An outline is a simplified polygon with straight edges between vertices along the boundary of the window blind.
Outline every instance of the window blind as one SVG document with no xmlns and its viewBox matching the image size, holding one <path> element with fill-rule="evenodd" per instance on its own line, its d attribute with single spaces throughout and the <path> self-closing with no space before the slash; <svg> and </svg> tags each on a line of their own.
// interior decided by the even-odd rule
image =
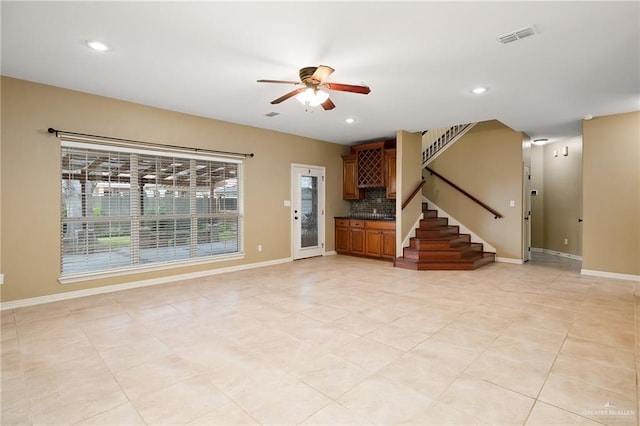
<svg viewBox="0 0 640 426">
<path fill-rule="evenodd" d="M 228 255 L 242 252 L 242 160 L 196 154 L 163 152 L 127 147 L 114 147 L 62 140 L 61 157 L 61 277 L 104 271 L 109 271 Z"/>
</svg>

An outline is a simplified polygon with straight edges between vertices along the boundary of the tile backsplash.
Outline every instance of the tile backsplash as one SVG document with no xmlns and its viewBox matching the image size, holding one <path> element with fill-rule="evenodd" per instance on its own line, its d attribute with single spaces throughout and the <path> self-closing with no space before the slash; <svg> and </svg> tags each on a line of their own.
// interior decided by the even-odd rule
<svg viewBox="0 0 640 426">
<path fill-rule="evenodd" d="M 375 210 L 375 214 L 385 216 L 395 216 L 396 200 L 386 198 L 386 188 L 371 188 L 365 190 L 365 198 L 361 200 L 351 201 L 350 204 L 350 216 L 360 216 L 373 215 Z"/>
</svg>

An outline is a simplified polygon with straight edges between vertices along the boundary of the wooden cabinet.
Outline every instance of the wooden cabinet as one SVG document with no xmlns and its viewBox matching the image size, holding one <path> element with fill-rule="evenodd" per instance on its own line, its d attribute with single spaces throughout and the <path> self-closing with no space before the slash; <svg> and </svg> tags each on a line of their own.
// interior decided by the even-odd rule
<svg viewBox="0 0 640 426">
<path fill-rule="evenodd" d="M 394 259 L 396 256 L 396 240 L 395 229 L 392 231 L 382 231 L 382 251 L 381 256 L 384 258 Z"/>
<path fill-rule="evenodd" d="M 396 199 L 396 149 L 394 148 L 392 149 L 385 149 L 385 179 L 386 197 L 390 199 Z"/>
<path fill-rule="evenodd" d="M 365 232 L 365 222 L 361 220 L 351 220 L 350 230 L 351 232 L 350 238 L 351 248 L 351 253 L 354 254 L 365 255 L 365 243 L 366 239 Z"/>
<path fill-rule="evenodd" d="M 372 257 L 381 257 L 382 249 L 382 238 L 380 230 L 370 229 L 366 229 L 366 250 L 365 255 Z"/>
<path fill-rule="evenodd" d="M 335 248 L 338 253 L 365 256 L 375 258 L 384 258 L 393 259 L 395 256 L 395 222 L 387 221 L 375 221 L 351 219 L 340 218 L 335 220 Z"/>
<path fill-rule="evenodd" d="M 372 257 L 393 258 L 395 257 L 395 222 L 381 221 L 366 221 L 366 246 L 367 250 L 365 254 Z"/>
<path fill-rule="evenodd" d="M 355 200 L 364 199 L 366 188 L 386 188 L 388 198 L 395 198 L 396 188 L 396 166 L 395 161 L 396 157 L 395 140 L 374 142 L 351 146 L 349 154 L 342 156 L 343 160 L 343 200 Z"/>
<path fill-rule="evenodd" d="M 364 191 L 361 191 L 357 184 L 358 175 L 357 160 L 357 154 L 354 153 L 342 156 L 343 160 L 343 199 L 347 200 L 362 199 L 364 195 Z"/>
<path fill-rule="evenodd" d="M 352 254 L 356 254 L 365 255 L 365 220 L 342 219 L 335 219 L 335 248 L 337 253 Z"/>
<path fill-rule="evenodd" d="M 335 224 L 335 248 L 336 252 L 341 253 L 345 253 L 350 251 L 350 238 L 349 219 L 336 219 Z"/>
<path fill-rule="evenodd" d="M 377 188 L 384 187 L 384 152 L 385 142 L 375 142 L 359 145 L 353 147 L 357 155 L 357 176 L 358 174 L 357 185 L 360 188 Z"/>
</svg>

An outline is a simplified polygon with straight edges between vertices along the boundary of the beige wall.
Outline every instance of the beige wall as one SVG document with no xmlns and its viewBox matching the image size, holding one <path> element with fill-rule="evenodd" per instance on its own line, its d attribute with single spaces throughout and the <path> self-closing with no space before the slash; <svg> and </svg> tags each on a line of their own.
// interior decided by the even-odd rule
<svg viewBox="0 0 640 426">
<path fill-rule="evenodd" d="M 416 195 L 409 205 L 403 210 L 401 206 L 404 201 L 408 199 L 411 194 L 421 181 L 422 174 L 421 171 L 422 137 L 420 133 L 411 133 L 404 131 L 398 131 L 396 136 L 397 150 L 397 185 L 396 216 L 397 220 L 396 227 L 396 256 L 402 256 L 402 243 L 406 238 L 415 228 L 415 224 L 422 211 L 422 198 L 420 192 Z"/>
<path fill-rule="evenodd" d="M 583 209 L 584 213 L 583 236 L 583 269 L 587 270 L 640 276 L 640 112 L 629 113 L 598 117 L 583 122 Z"/>
<path fill-rule="evenodd" d="M 423 191 L 424 195 L 454 217 L 462 224 L 495 247 L 498 257 L 514 259 L 522 259 L 523 194 L 523 134 L 509 128 L 496 120 L 476 124 L 473 128 L 432 162 L 430 167 L 503 215 L 502 219 L 494 219 L 493 215 L 461 194 L 439 179 L 426 173 L 427 182 Z M 510 201 L 515 201 L 515 207 L 510 207 Z"/>
<path fill-rule="evenodd" d="M 348 213 L 348 205 L 342 199 L 342 162 L 340 155 L 348 151 L 348 147 L 316 140 L 198 117 L 34 83 L 2 77 L 1 179 L 1 263 L 6 283 L 0 287 L 0 298 L 3 302 L 101 286 L 224 267 L 282 259 L 291 257 L 291 217 L 289 207 L 283 207 L 283 201 L 291 198 L 291 162 L 326 166 L 326 252 L 334 249 L 333 216 Z M 60 257 L 59 226 L 60 199 L 60 145 L 58 139 L 46 132 L 48 126 L 62 130 L 191 147 L 255 153 L 255 157 L 245 160 L 245 259 L 214 263 L 65 285 L 58 284 Z M 257 253 L 257 244 L 262 244 L 263 252 Z"/>
<path fill-rule="evenodd" d="M 533 149 L 542 151 L 542 161 L 545 185 L 538 196 L 544 199 L 542 212 L 544 224 L 543 231 L 543 245 L 537 247 L 559 252 L 578 256 L 582 256 L 582 224 L 577 221 L 582 217 L 582 138 L 578 137 L 559 141 Z M 568 150 L 568 156 L 563 156 L 563 150 L 566 146 Z"/>
</svg>

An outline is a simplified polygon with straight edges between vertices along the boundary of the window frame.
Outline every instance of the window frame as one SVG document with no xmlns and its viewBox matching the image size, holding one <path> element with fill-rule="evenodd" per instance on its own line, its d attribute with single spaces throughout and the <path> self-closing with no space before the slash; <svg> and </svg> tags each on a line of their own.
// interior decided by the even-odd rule
<svg viewBox="0 0 640 426">
<path fill-rule="evenodd" d="M 133 159 L 132 155 L 159 158 L 176 158 L 190 162 L 189 171 L 197 171 L 193 168 L 197 161 L 230 163 L 236 165 L 237 192 L 236 197 L 236 212 L 227 217 L 236 219 L 237 227 L 237 251 L 192 257 L 193 252 L 186 258 L 164 260 L 140 263 L 139 259 L 140 249 L 140 224 L 146 220 L 156 220 L 160 215 L 145 217 L 136 207 L 129 206 L 129 225 L 131 229 L 130 259 L 133 264 L 126 266 L 67 273 L 63 272 L 65 228 L 66 221 L 61 212 L 59 224 L 60 228 L 60 274 L 58 281 L 62 284 L 75 283 L 89 280 L 136 274 L 152 271 L 163 270 L 241 259 L 245 257 L 244 248 L 244 162 L 238 158 L 186 150 L 156 149 L 134 146 L 125 146 L 121 144 L 97 143 L 93 140 L 86 141 L 61 138 L 61 150 L 67 148 L 129 155 L 129 160 Z M 131 177 L 129 182 L 132 199 L 140 198 L 145 192 L 144 186 L 137 184 L 139 176 L 144 173 L 136 168 L 135 172 L 136 178 Z M 202 215 L 195 210 L 190 210 L 189 216 L 190 220 L 189 231 L 191 235 L 197 235 L 198 231 L 197 226 Z M 194 186 L 186 198 L 189 204 L 197 204 L 198 192 Z M 92 217 L 85 206 L 83 214 L 74 218 L 76 222 L 88 222 Z M 60 182 L 74 179 L 65 179 L 62 159 L 60 166 Z M 215 186 L 211 181 L 208 187 L 213 198 Z M 61 187 L 60 198 L 60 206 L 64 201 Z M 208 215 L 213 219 L 215 213 L 209 211 Z M 112 253 L 113 248 L 111 246 L 107 253 Z M 113 215 L 117 221 L 121 216 Z M 79 197 L 86 197 L 83 192 Z"/>
</svg>

